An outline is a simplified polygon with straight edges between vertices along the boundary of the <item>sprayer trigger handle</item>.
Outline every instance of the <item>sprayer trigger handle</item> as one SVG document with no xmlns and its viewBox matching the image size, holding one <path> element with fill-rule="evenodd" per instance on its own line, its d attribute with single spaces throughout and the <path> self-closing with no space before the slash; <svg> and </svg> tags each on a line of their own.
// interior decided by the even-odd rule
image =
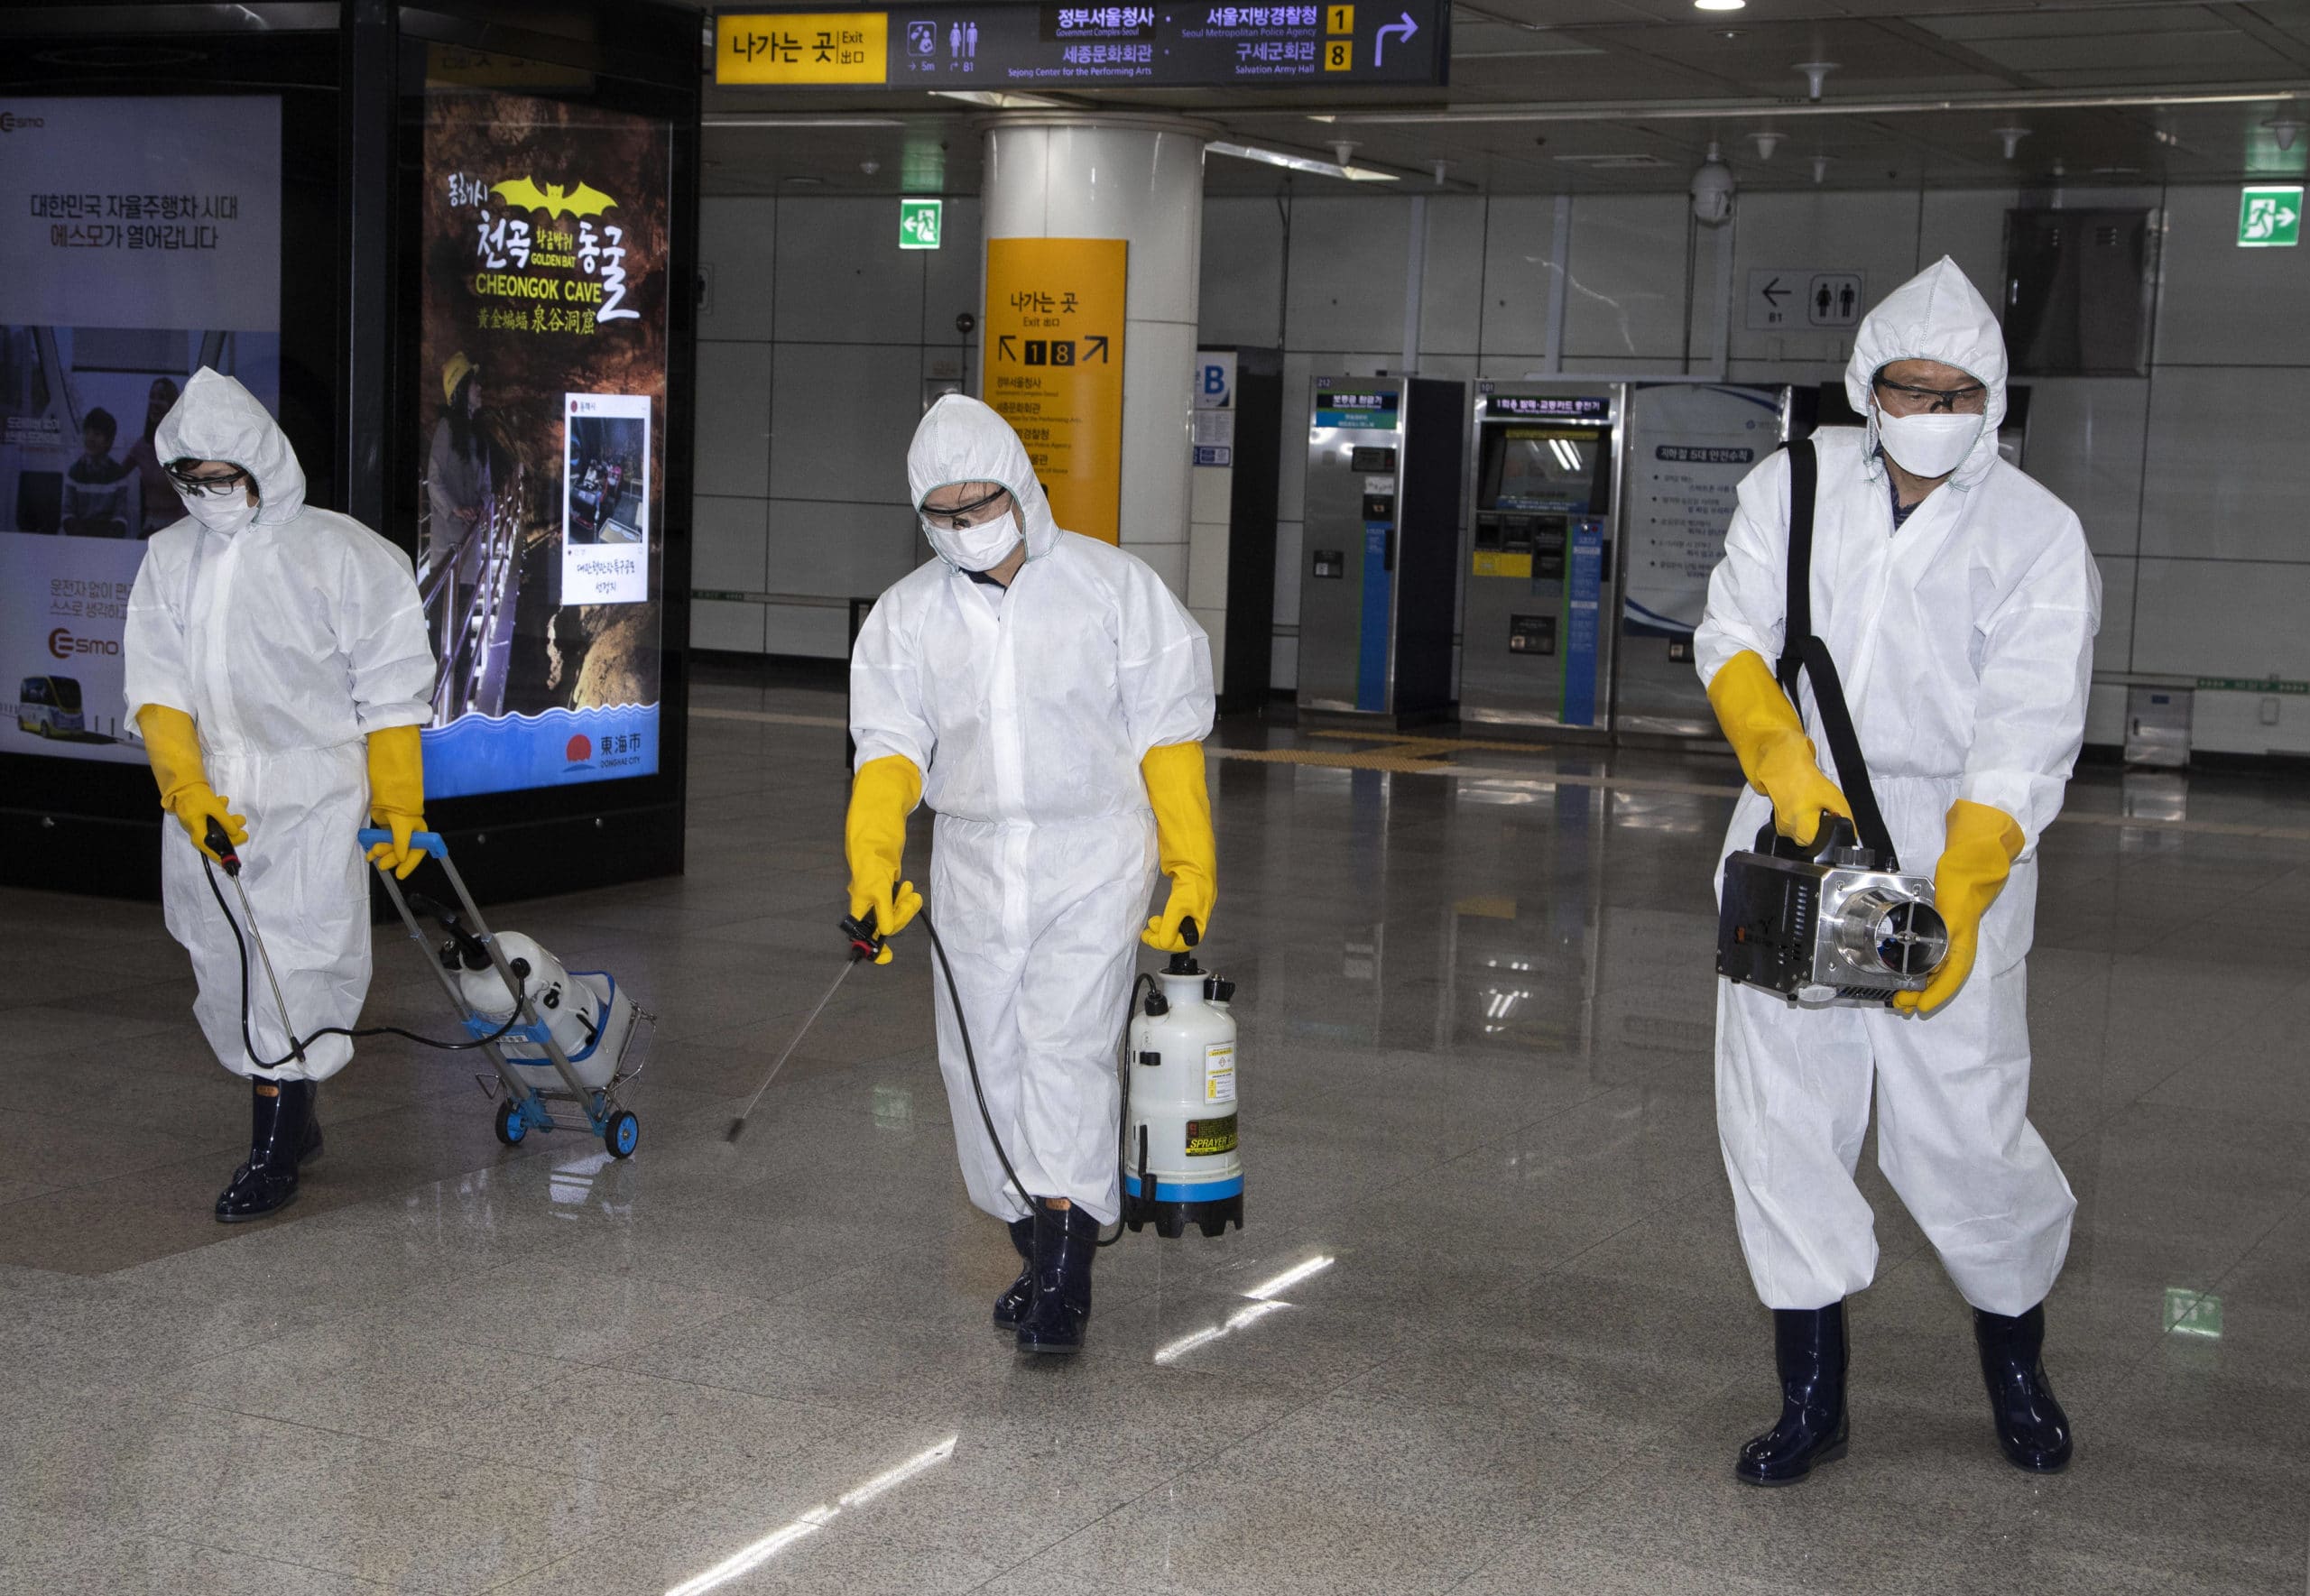
<svg viewBox="0 0 2310 1596">
<path fill-rule="evenodd" d="M 231 876 L 237 876 L 242 866 L 230 837 L 218 817 L 211 814 L 207 819 L 205 840 L 206 845 Z"/>
<path fill-rule="evenodd" d="M 1191 916 L 1184 916 L 1179 922 L 1179 934 L 1188 948 L 1192 949 L 1199 946 L 1201 936 L 1197 920 Z"/>
<path fill-rule="evenodd" d="M 842 921 L 840 927 L 850 939 L 855 957 L 868 958 L 879 955 L 884 940 L 876 931 L 877 918 L 875 909 L 871 905 L 861 916 Z"/>
</svg>

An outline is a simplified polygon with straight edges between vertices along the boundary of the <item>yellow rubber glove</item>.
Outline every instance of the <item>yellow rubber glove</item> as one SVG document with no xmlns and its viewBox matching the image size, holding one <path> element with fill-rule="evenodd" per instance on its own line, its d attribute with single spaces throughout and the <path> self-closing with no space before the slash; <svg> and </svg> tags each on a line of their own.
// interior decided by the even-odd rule
<svg viewBox="0 0 2310 1596">
<path fill-rule="evenodd" d="M 367 855 L 370 863 L 388 863 L 398 879 L 406 879 L 428 855 L 410 843 L 413 834 L 426 829 L 423 815 L 423 789 L 420 729 L 414 724 L 381 729 L 367 734 L 366 750 L 372 819 L 376 826 L 391 830 L 393 841 L 373 844 Z"/>
<path fill-rule="evenodd" d="M 1892 1005 L 1902 1013 L 1928 1016 L 1947 1003 L 1961 989 L 1976 958 L 1982 921 L 2005 884 L 2026 838 L 2019 822 L 1995 807 L 1959 798 L 1946 816 L 1946 839 L 1935 872 L 1935 905 L 1949 929 L 1948 954 L 1925 990 L 1896 993 Z"/>
<path fill-rule="evenodd" d="M 1180 930 L 1182 919 L 1194 918 L 1200 937 L 1208 936 L 1210 916 L 1215 902 L 1215 847 L 1206 776 L 1206 761 L 1200 742 L 1153 747 L 1142 759 L 1141 770 L 1157 822 L 1160 869 L 1171 879 L 1170 891 L 1163 912 L 1150 918 L 1141 938 L 1150 947 L 1166 952 L 1184 952 L 1188 946 Z"/>
<path fill-rule="evenodd" d="M 854 919 L 873 910 L 876 933 L 887 940 L 903 929 L 921 909 L 922 899 L 910 883 L 900 880 L 908 817 L 920 798 L 924 778 L 911 761 L 899 754 L 870 761 L 855 772 L 844 840 L 851 874 L 848 894 L 849 913 Z M 886 942 L 874 961 L 879 964 L 891 963 L 893 955 Z"/>
<path fill-rule="evenodd" d="M 158 705 L 145 705 L 136 717 L 159 789 L 162 807 L 179 819 L 197 849 L 213 860 L 218 857 L 206 844 L 207 821 L 213 816 L 219 820 L 236 847 L 249 840 L 245 817 L 230 812 L 229 800 L 215 793 L 207 781 L 197 728 L 191 717 L 181 711 Z"/>
<path fill-rule="evenodd" d="M 1760 656 L 1746 650 L 1727 661 L 1709 685 L 1708 697 L 1751 786 L 1772 800 L 1777 831 L 1802 845 L 1810 845 L 1819 835 L 1825 811 L 1853 817 L 1846 798 L 1818 767 L 1813 743 L 1805 735 L 1799 715 Z"/>
</svg>

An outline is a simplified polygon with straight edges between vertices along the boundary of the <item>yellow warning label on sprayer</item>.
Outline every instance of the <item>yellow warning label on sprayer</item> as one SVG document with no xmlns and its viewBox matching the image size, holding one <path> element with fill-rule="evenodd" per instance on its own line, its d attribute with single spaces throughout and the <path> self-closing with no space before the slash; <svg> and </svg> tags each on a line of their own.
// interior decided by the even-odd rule
<svg viewBox="0 0 2310 1596">
<path fill-rule="evenodd" d="M 1233 1102 L 1236 1100 L 1234 1043 L 1222 1043 L 1206 1046 L 1205 1086 L 1206 1104 Z"/>
</svg>

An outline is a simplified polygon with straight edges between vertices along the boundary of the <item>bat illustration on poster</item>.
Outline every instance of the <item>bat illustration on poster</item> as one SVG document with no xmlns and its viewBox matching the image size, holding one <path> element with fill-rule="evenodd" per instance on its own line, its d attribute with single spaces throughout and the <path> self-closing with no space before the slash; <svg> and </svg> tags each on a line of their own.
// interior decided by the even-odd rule
<svg viewBox="0 0 2310 1596">
<path fill-rule="evenodd" d="M 560 184 L 540 186 L 532 178 L 526 176 L 494 185 L 490 191 L 510 206 L 547 212 L 550 217 L 567 214 L 575 217 L 598 216 L 617 206 L 617 202 L 605 193 L 580 180 L 572 190 Z"/>
</svg>

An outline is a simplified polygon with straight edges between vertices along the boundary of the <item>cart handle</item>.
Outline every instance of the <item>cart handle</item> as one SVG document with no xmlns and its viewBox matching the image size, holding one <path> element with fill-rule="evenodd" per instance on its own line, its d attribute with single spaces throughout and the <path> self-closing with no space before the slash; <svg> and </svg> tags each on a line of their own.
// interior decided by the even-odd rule
<svg viewBox="0 0 2310 1596">
<path fill-rule="evenodd" d="M 429 831 L 419 831 L 411 834 L 410 840 L 412 846 L 438 859 L 447 860 L 448 853 L 446 842 L 439 834 Z M 393 839 L 391 832 L 383 828 L 364 828 L 357 833 L 356 842 L 365 850 L 379 844 L 390 844 Z"/>
</svg>

